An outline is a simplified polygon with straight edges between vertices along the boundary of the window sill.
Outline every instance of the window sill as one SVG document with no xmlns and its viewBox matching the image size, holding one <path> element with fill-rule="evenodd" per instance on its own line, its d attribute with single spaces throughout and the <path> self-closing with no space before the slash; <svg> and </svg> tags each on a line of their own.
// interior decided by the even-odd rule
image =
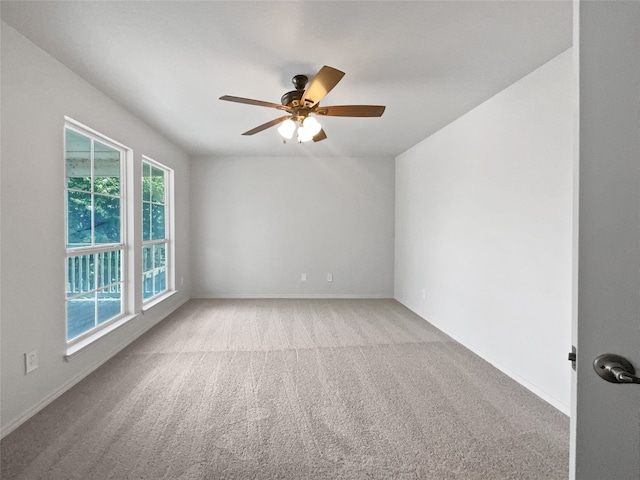
<svg viewBox="0 0 640 480">
<path fill-rule="evenodd" d="M 161 303 L 177 293 L 177 290 L 172 290 L 162 294 L 157 297 L 152 299 L 143 305 L 142 310 L 143 313 L 149 310 L 155 306 Z"/>
<path fill-rule="evenodd" d="M 139 316 L 139 314 L 131 314 L 133 315 L 128 315 L 116 321 L 92 335 L 67 348 L 64 358 L 68 362 L 72 361 L 89 347 L 102 339 L 111 333 L 135 318 Z M 173 290 L 163 294 L 143 305 L 142 314 L 171 297 L 177 293 L 177 290 Z"/>
<path fill-rule="evenodd" d="M 73 345 L 67 348 L 66 353 L 64 357 L 67 362 L 70 362 L 83 352 L 90 346 L 94 344 L 122 326 L 138 316 L 138 314 L 131 315 L 128 315 L 116 321 L 92 335 Z"/>
</svg>

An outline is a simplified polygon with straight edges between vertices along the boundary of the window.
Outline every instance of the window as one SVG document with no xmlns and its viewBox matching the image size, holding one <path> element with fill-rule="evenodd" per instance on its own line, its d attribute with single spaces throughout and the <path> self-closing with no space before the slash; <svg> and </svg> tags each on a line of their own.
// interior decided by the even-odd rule
<svg viewBox="0 0 640 480">
<path fill-rule="evenodd" d="M 145 157 L 142 164 L 142 215 L 143 243 L 142 250 L 143 276 L 142 281 L 143 303 L 167 291 L 172 283 L 170 273 L 171 261 L 169 226 L 171 215 L 169 198 L 170 194 L 171 170 Z"/>
<path fill-rule="evenodd" d="M 66 286 L 66 335 L 67 341 L 79 338 L 123 314 L 124 275 L 123 206 L 123 179 L 125 148 L 74 125 L 66 124 L 65 132 Z"/>
</svg>

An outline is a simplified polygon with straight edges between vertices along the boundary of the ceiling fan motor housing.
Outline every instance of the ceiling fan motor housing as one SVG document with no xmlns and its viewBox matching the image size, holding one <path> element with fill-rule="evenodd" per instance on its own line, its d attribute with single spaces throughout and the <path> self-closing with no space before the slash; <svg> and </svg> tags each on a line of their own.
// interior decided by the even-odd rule
<svg viewBox="0 0 640 480">
<path fill-rule="evenodd" d="M 292 78 L 292 82 L 296 90 L 285 93 L 281 98 L 282 105 L 287 106 L 296 106 L 300 105 L 300 101 L 304 92 L 306 84 L 308 83 L 308 76 L 300 74 L 296 75 Z"/>
<path fill-rule="evenodd" d="M 300 105 L 300 101 L 305 90 L 293 90 L 282 95 L 281 100 L 282 105 L 292 107 Z"/>
</svg>

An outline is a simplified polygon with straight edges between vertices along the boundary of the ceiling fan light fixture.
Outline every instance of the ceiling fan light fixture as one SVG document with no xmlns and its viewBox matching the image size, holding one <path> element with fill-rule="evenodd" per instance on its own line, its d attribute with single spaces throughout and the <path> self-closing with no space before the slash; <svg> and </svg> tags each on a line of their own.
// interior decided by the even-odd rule
<svg viewBox="0 0 640 480">
<path fill-rule="evenodd" d="M 303 120 L 303 125 L 304 129 L 310 133 L 312 137 L 319 133 L 322 128 L 320 124 L 314 117 L 308 116 Z"/>
<path fill-rule="evenodd" d="M 292 138 L 296 128 L 296 123 L 291 119 L 286 119 L 277 129 L 280 135 L 286 139 L 290 139 Z"/>
<path fill-rule="evenodd" d="M 314 135 L 311 130 L 303 125 L 298 128 L 298 136 L 297 138 L 299 143 L 303 143 L 312 140 Z"/>
</svg>

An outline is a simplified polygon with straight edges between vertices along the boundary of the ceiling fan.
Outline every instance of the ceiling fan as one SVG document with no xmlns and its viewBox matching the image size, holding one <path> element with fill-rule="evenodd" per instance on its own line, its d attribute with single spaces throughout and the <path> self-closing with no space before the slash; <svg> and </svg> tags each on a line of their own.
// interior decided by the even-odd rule
<svg viewBox="0 0 640 480">
<path fill-rule="evenodd" d="M 323 66 L 309 83 L 307 75 L 295 75 L 292 79 L 295 90 L 285 93 L 281 98 L 281 104 L 267 102 L 245 98 L 226 95 L 222 96 L 220 100 L 272 108 L 287 112 L 288 114 L 258 126 L 241 135 L 253 135 L 274 126 L 281 124 L 277 131 L 286 139 L 291 139 L 297 129 L 297 139 L 300 143 L 312 140 L 317 142 L 328 138 L 315 116 L 372 117 L 381 117 L 386 106 L 362 105 L 320 106 L 319 102 L 335 87 L 346 73 L 329 66 Z"/>
</svg>

